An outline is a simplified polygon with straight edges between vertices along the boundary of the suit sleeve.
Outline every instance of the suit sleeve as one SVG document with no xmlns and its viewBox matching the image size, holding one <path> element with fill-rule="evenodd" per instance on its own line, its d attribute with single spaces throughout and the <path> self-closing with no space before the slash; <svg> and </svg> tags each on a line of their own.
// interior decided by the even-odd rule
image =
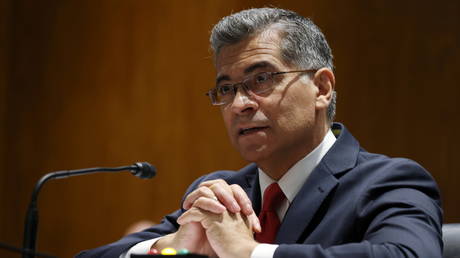
<svg viewBox="0 0 460 258">
<path fill-rule="evenodd" d="M 364 189 L 357 200 L 355 210 L 356 221 L 349 223 L 355 223 L 357 231 L 364 232 L 361 241 L 328 246 L 323 246 L 319 244 L 281 244 L 275 252 L 274 258 L 288 257 L 319 258 L 338 258 L 345 257 L 366 258 L 399 257 L 442 257 L 442 237 L 441 233 L 442 219 L 439 193 L 435 182 L 423 168 L 413 161 L 402 159 L 397 160 L 386 165 L 384 169 L 376 175 Z M 333 229 L 330 234 L 334 234 Z"/>
</svg>

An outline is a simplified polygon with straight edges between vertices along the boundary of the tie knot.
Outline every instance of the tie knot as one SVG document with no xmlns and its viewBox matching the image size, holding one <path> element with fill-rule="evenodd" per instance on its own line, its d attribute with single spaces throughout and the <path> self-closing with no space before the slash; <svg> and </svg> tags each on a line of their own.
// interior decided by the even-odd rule
<svg viewBox="0 0 460 258">
<path fill-rule="evenodd" d="M 264 192 L 263 205 L 262 210 L 265 211 L 272 211 L 276 209 L 281 203 L 284 200 L 285 196 L 278 184 L 279 183 L 272 183 L 272 184 L 268 186 Z"/>
</svg>

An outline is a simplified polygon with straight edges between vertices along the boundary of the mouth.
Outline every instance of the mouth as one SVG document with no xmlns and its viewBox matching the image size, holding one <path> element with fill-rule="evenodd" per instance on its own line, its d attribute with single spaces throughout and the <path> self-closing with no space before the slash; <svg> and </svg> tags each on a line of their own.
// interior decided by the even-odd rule
<svg viewBox="0 0 460 258">
<path fill-rule="evenodd" d="M 264 130 L 268 128 L 268 126 L 260 126 L 262 127 L 257 127 L 243 128 L 239 129 L 238 134 L 240 136 L 248 135 L 251 134 L 256 133 L 260 131 Z"/>
</svg>

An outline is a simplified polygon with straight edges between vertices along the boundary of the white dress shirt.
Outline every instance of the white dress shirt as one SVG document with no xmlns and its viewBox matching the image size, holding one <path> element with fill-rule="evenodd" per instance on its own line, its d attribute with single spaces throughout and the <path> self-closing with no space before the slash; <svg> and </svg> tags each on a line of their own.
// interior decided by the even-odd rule
<svg viewBox="0 0 460 258">
<path fill-rule="evenodd" d="M 279 216 L 281 223 L 290 205 L 301 188 L 313 170 L 336 141 L 337 140 L 330 129 L 323 140 L 315 149 L 289 169 L 285 175 L 278 181 L 278 183 L 286 198 L 277 210 L 278 218 Z M 137 244 L 132 247 L 126 252 L 119 256 L 121 258 L 129 258 L 131 254 L 146 254 L 150 249 L 150 247 L 161 237 L 144 241 Z M 272 258 L 278 245 L 274 244 L 258 244 L 251 254 L 251 258 Z M 259 168 L 259 183 L 261 193 L 264 193 L 265 189 L 272 183 L 276 181 L 271 178 Z M 262 206 L 264 201 L 262 198 Z"/>
</svg>

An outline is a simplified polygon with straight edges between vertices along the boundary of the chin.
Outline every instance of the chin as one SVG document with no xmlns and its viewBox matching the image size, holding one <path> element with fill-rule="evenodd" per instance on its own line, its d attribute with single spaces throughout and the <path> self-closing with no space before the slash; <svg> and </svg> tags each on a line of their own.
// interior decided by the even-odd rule
<svg viewBox="0 0 460 258">
<path fill-rule="evenodd" d="M 253 148 L 247 149 L 249 148 L 243 149 L 245 150 L 239 149 L 240 156 L 241 155 L 246 161 L 250 162 L 254 162 L 257 163 L 265 159 L 269 156 L 268 153 L 268 151 L 266 147 L 263 147 L 259 148 Z"/>
</svg>

